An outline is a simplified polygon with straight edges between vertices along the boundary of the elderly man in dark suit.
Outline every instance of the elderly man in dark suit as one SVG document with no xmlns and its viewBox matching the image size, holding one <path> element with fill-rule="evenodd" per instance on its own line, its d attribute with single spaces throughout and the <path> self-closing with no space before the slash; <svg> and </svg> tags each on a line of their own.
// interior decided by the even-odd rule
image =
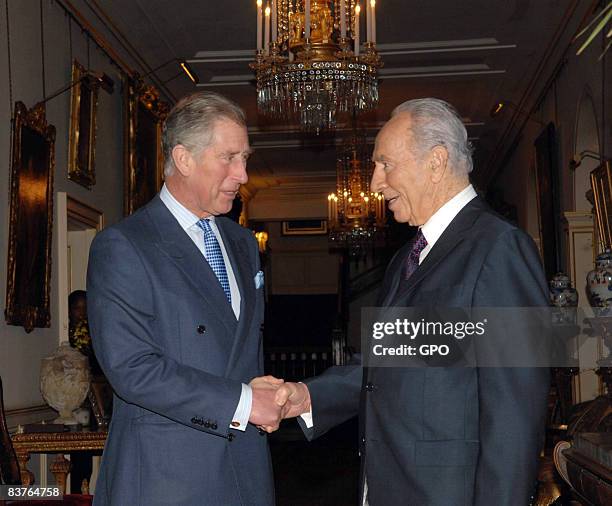
<svg viewBox="0 0 612 506">
<path fill-rule="evenodd" d="M 251 381 L 263 373 L 262 346 L 260 331 L 264 313 L 263 275 L 259 269 L 258 247 L 250 231 L 219 215 L 229 212 L 240 185 L 247 181 L 246 162 L 250 152 L 244 114 L 234 103 L 214 93 L 197 93 L 180 100 L 168 115 L 163 133 L 165 183 L 159 195 L 136 213 L 98 234 L 92 246 L 88 272 L 89 315 L 95 353 L 115 392 L 113 415 L 94 501 L 96 505 L 268 506 L 274 504 L 272 469 L 266 438 L 262 437 L 255 426 L 277 427 L 281 410 L 274 402 L 274 390 L 262 381 Z"/>
<path fill-rule="evenodd" d="M 415 506 L 526 506 L 535 483 L 537 457 L 541 446 L 549 378 L 548 369 L 533 367 L 333 367 L 323 375 L 300 384 L 286 384 L 279 389 L 277 400 L 286 402 L 285 417 L 301 415 L 300 422 L 308 438 L 316 437 L 352 416 L 360 414 L 363 504 L 374 506 L 404 505 Z M 471 152 L 463 123 L 454 109 L 444 101 L 429 98 L 409 101 L 399 106 L 376 138 L 372 190 L 382 192 L 397 221 L 419 227 L 415 239 L 400 250 L 390 262 L 382 286 L 380 305 L 384 307 L 459 307 L 466 308 L 547 306 L 547 289 L 538 253 L 530 237 L 492 212 L 470 184 L 468 175 L 472 168 Z M 526 334 L 532 330 L 527 321 L 517 320 L 513 329 L 507 329 L 506 341 L 520 335 L 536 342 L 542 336 Z"/>
</svg>

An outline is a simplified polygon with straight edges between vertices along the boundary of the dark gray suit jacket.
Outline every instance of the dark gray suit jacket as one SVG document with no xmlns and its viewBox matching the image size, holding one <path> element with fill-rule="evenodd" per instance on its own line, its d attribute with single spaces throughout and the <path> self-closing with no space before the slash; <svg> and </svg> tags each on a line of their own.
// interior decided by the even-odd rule
<svg viewBox="0 0 612 506">
<path fill-rule="evenodd" d="M 356 367 L 333 367 L 323 375 L 307 382 L 312 398 L 314 428 L 305 431 L 308 438 L 316 437 L 359 412 L 362 476 L 367 475 L 369 506 L 407 505 L 412 506 L 526 506 L 535 483 L 537 458 L 541 446 L 550 374 L 547 368 L 438 367 L 364 368 Z M 532 240 L 523 232 L 494 214 L 480 198 L 476 196 L 454 219 L 407 283 L 400 287 L 401 269 L 411 245 L 406 245 L 391 261 L 384 278 L 380 303 L 384 306 L 409 307 L 433 305 L 440 307 L 518 307 L 547 306 L 547 288 L 538 254 Z M 518 321 L 510 334 L 530 331 L 524 322 Z M 542 336 L 532 335 L 536 342 Z"/>
<path fill-rule="evenodd" d="M 94 501 L 96 505 L 268 506 L 274 503 L 272 472 L 267 440 L 250 425 L 245 432 L 229 430 L 230 424 L 241 394 L 241 384 L 263 373 L 262 348 L 260 333 L 264 310 L 263 289 L 256 289 L 254 279 L 259 269 L 257 244 L 250 232 L 226 218 L 218 218 L 217 223 L 233 268 L 241 295 L 240 320 L 236 318 L 215 275 L 199 250 L 157 196 L 141 210 L 97 235 L 91 247 L 87 282 L 89 319 L 96 356 L 115 391 L 113 415 Z"/>
</svg>

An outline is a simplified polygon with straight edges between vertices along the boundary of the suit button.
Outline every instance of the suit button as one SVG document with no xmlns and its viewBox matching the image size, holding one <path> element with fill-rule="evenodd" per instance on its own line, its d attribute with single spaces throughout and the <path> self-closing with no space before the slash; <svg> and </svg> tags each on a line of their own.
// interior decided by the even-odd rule
<svg viewBox="0 0 612 506">
<path fill-rule="evenodd" d="M 365 390 L 369 392 L 372 392 L 374 389 L 374 385 L 371 383 L 367 383 L 365 386 Z"/>
<path fill-rule="evenodd" d="M 366 438 L 364 437 L 361 438 L 361 443 L 364 444 L 366 443 Z"/>
<path fill-rule="evenodd" d="M 206 331 L 206 327 L 203 325 L 198 325 L 197 330 L 198 333 L 200 334 L 204 334 Z"/>
<path fill-rule="evenodd" d="M 213 422 L 210 427 L 211 427 L 212 430 L 217 430 L 218 426 L 217 427 L 217 423 Z"/>
<path fill-rule="evenodd" d="M 191 420 L 191 423 L 196 424 L 198 423 L 198 419 L 195 417 L 194 416 Z"/>
<path fill-rule="evenodd" d="M 204 425 L 205 428 L 210 428 L 211 425 L 209 421 L 205 421 L 203 425 Z"/>
<path fill-rule="evenodd" d="M 235 436 L 233 435 L 235 434 L 229 433 L 227 437 L 230 442 L 233 440 Z"/>
</svg>

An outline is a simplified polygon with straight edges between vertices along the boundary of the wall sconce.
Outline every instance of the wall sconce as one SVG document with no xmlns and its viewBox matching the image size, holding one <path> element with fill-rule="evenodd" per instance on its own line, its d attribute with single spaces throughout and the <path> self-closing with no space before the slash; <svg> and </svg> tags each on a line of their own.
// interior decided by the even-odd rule
<svg viewBox="0 0 612 506">
<path fill-rule="evenodd" d="M 255 237 L 258 243 L 260 253 L 265 253 L 268 239 L 268 233 L 264 231 L 260 231 L 258 232 L 254 232 Z"/>
<path fill-rule="evenodd" d="M 518 114 L 521 114 L 525 116 L 529 119 L 544 126 L 546 124 L 539 120 L 532 117 L 532 113 L 527 113 L 519 109 L 517 105 L 510 101 L 506 101 L 502 100 L 494 104 L 489 113 L 490 117 L 494 118 L 498 116 L 507 108 L 512 108 L 516 110 Z"/>
<path fill-rule="evenodd" d="M 163 85 L 175 79 L 184 73 L 196 86 L 199 82 L 199 79 L 196 73 L 186 61 L 181 59 L 174 58 L 169 60 L 155 68 L 141 77 L 143 78 L 155 73 L 162 68 L 171 63 L 179 63 L 180 69 L 178 73 L 169 79 L 162 82 Z"/>
<path fill-rule="evenodd" d="M 588 150 L 583 150 L 578 154 L 573 156 L 569 163 L 569 168 L 573 171 L 577 169 L 585 158 L 589 158 L 594 159 L 598 161 L 602 161 L 602 156 L 594 151 Z"/>
</svg>

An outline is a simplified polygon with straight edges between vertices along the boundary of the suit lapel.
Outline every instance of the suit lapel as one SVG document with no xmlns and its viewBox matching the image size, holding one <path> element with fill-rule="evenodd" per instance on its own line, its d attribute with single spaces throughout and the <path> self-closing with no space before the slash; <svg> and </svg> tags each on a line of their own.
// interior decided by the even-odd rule
<svg viewBox="0 0 612 506">
<path fill-rule="evenodd" d="M 225 246 L 241 296 L 240 313 L 236 335 L 233 346 L 227 366 L 226 375 L 229 373 L 239 354 L 248 335 L 248 331 L 254 314 L 255 296 L 255 287 L 253 275 L 249 260 L 249 256 L 248 245 L 244 239 L 236 237 L 231 233 L 231 229 L 228 225 L 229 218 L 222 217 L 215 219 Z"/>
<path fill-rule="evenodd" d="M 207 307 L 213 311 L 226 327 L 230 336 L 234 336 L 237 326 L 236 318 L 221 286 L 216 276 L 200 251 L 163 203 L 157 195 L 146 208 L 154 225 L 159 233 L 156 243 L 157 247 L 170 258 L 173 263 L 183 274 L 195 290 L 204 300 Z"/>
<path fill-rule="evenodd" d="M 403 300 L 436 266 L 439 262 L 443 260 L 466 236 L 465 232 L 471 227 L 478 216 L 485 206 L 481 198 L 477 196 L 464 207 L 451 222 L 437 241 L 423 262 L 410 277 L 405 285 L 403 286 L 394 294 L 393 301 Z"/>
</svg>

